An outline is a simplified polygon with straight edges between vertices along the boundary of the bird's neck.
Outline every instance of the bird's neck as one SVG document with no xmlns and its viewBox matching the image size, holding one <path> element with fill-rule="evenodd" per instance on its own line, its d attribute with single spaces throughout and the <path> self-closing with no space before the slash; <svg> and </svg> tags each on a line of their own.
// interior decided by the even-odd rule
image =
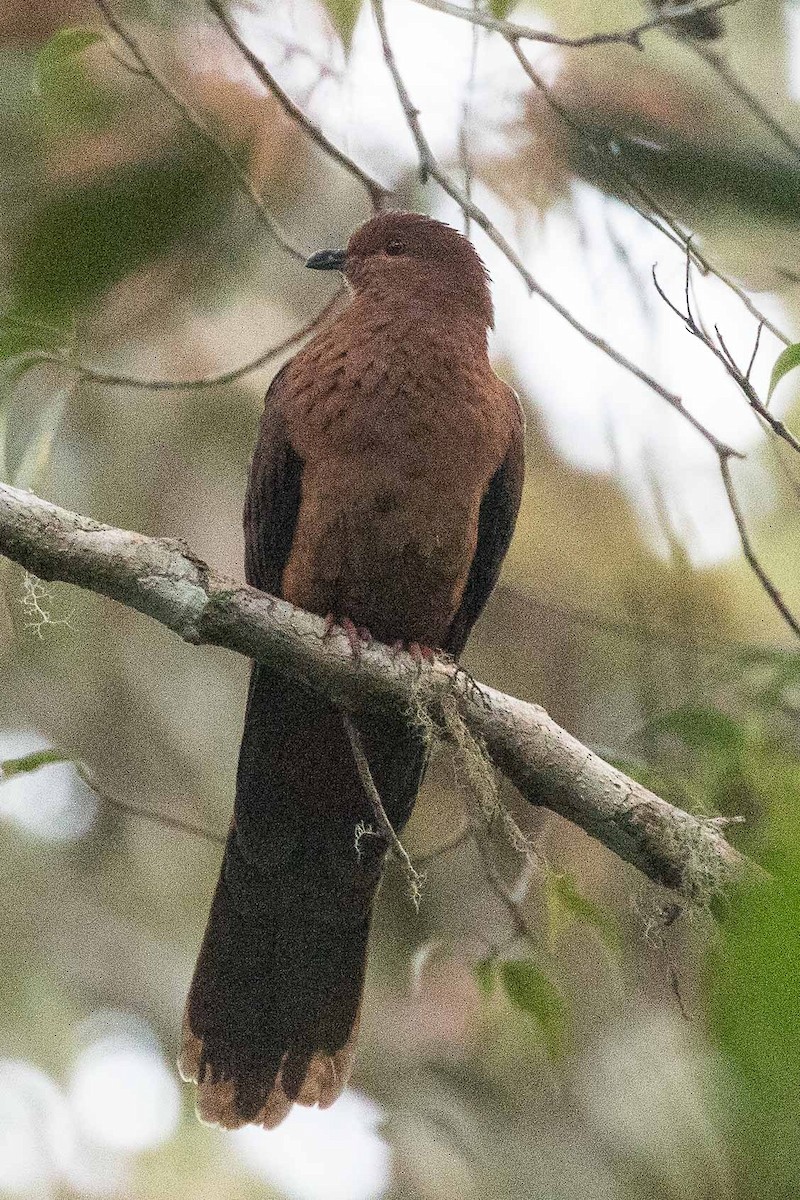
<svg viewBox="0 0 800 1200">
<path fill-rule="evenodd" d="M 488 364 L 487 325 L 485 315 L 452 294 L 439 293 L 432 289 L 411 293 L 402 293 L 389 297 L 372 297 L 369 293 L 354 297 L 348 315 L 354 329 L 359 329 L 359 338 L 366 332 L 375 345 L 385 345 L 387 350 L 413 347 L 415 353 L 440 359 L 450 356 Z"/>
</svg>

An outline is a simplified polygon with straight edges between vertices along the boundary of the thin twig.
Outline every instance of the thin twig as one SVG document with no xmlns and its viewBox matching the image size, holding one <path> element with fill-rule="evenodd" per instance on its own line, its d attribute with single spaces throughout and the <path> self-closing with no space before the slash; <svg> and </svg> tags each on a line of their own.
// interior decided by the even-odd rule
<svg viewBox="0 0 800 1200">
<path fill-rule="evenodd" d="M 676 409 L 716 451 L 730 456 L 743 457 L 740 453 L 721 441 L 686 408 L 681 397 L 667 388 L 575 317 L 566 306 L 536 280 L 520 258 L 483 210 L 467 197 L 439 164 L 421 128 L 418 111 L 412 101 L 398 67 L 388 37 L 383 0 L 371 0 L 381 38 L 384 56 L 410 131 L 417 147 L 422 182 L 431 177 L 475 222 L 498 248 L 524 281 L 530 293 L 537 295 L 564 319 L 578 333 Z"/>
<path fill-rule="evenodd" d="M 726 456 L 720 455 L 719 462 L 721 475 L 731 509 L 737 526 L 744 555 L 751 568 L 761 583 L 764 590 L 770 597 L 775 607 L 795 634 L 800 638 L 800 624 L 790 610 L 760 562 L 753 548 L 732 480 L 729 461 Z"/>
<path fill-rule="evenodd" d="M 205 841 L 217 846 L 225 846 L 226 837 L 189 821 L 123 801 L 99 789 L 93 781 L 92 776 L 79 765 L 75 763 L 77 772 L 101 804 L 131 816 L 142 819 Z"/>
<path fill-rule="evenodd" d="M 100 804 L 120 811 L 128 815 L 143 819 L 206 841 L 216 845 L 225 845 L 226 838 L 192 822 L 121 800 L 109 794 L 98 787 L 92 772 L 86 764 L 59 751 L 48 751 L 48 757 L 41 760 L 36 766 L 27 768 L 26 773 L 51 765 L 66 764 L 72 766 L 78 776 L 90 790 Z M 5 781 L 0 763 L 0 784 Z"/>
<path fill-rule="evenodd" d="M 387 815 L 377 788 L 375 784 L 360 734 L 349 715 L 343 713 L 343 720 L 361 781 L 370 803 L 381 834 L 400 862 L 408 883 L 412 902 L 417 911 L 419 907 L 424 876 L 417 871 L 410 857 L 402 844 Z"/>
<path fill-rule="evenodd" d="M 471 202 L 474 174 L 470 143 L 473 119 L 473 111 L 480 33 L 480 28 L 476 23 L 471 29 L 471 50 L 468 80 L 464 95 L 460 118 L 458 134 L 458 146 L 460 163 L 463 175 L 465 195 Z M 464 214 L 464 234 L 468 239 L 471 235 L 471 218 L 468 212 Z M 472 0 L 473 8 L 477 10 L 479 0 Z"/>
<path fill-rule="evenodd" d="M 800 160 L 800 143 L 781 124 L 748 86 L 732 69 L 719 52 L 692 40 L 690 44 L 692 49 L 717 75 L 734 95 L 738 97 L 764 127 L 770 131 L 774 136 L 796 159 Z M 681 39 L 685 45 L 687 39 Z"/>
<path fill-rule="evenodd" d="M 759 322 L 753 348 L 744 378 L 749 382 L 751 377 L 759 349 L 764 326 L 763 322 Z"/>
<path fill-rule="evenodd" d="M 158 391 L 199 390 L 224 386 L 256 371 L 304 340 L 325 321 L 342 298 L 343 293 L 339 292 L 312 320 L 279 343 L 262 352 L 257 358 L 237 367 L 218 374 L 190 380 L 172 380 L 145 378 L 109 372 L 73 361 L 68 355 L 44 351 L 32 351 L 23 356 L 25 370 L 44 363 L 54 364 L 76 372 L 82 381 L 106 386 Z"/>
<path fill-rule="evenodd" d="M 376 211 L 386 207 L 392 193 L 369 174 L 330 140 L 305 114 L 286 92 L 266 66 L 256 55 L 243 39 L 219 0 L 206 0 L 207 7 L 216 16 L 229 38 L 240 52 L 261 82 L 276 99 L 290 119 L 300 126 L 313 141 L 332 159 L 345 169 L 365 188 Z"/>
<path fill-rule="evenodd" d="M 680 629 L 624 621 L 598 610 L 560 603 L 539 594 L 531 597 L 525 592 L 525 600 L 528 607 L 532 605 L 562 620 L 569 620 L 596 631 L 639 642 L 645 645 L 655 645 L 669 647 L 689 647 L 695 652 L 707 655 L 738 655 L 744 652 L 759 650 L 779 655 L 788 653 L 784 647 L 764 645 L 741 640 L 716 637 L 705 632 L 698 637 L 688 635 Z M 500 591 L 516 591 L 510 584 L 500 584 Z M 770 441 L 770 445 L 776 450 L 780 444 Z"/>
<path fill-rule="evenodd" d="M 276 243 L 296 261 L 304 263 L 308 257 L 308 253 L 293 243 L 266 206 L 254 182 L 238 161 L 233 152 L 217 140 L 205 120 L 173 86 L 154 64 L 130 30 L 124 26 L 107 0 L 94 0 L 110 27 L 122 41 L 153 85 L 170 101 L 209 149 L 227 165 L 256 212 L 262 224 Z"/>
<path fill-rule="evenodd" d="M 654 30 L 670 26 L 677 20 L 705 12 L 712 12 L 735 4 L 739 0 L 713 0 L 709 3 L 690 3 L 672 6 L 670 10 L 628 29 L 621 31 L 595 34 L 572 38 L 538 30 L 494 17 L 480 9 L 468 9 L 447 0 L 414 0 L 419 4 L 429 9 L 462 19 L 508 37 L 573 48 L 612 44 L 626 44 L 641 50 L 641 37 Z"/>
<path fill-rule="evenodd" d="M 480 858 L 485 876 L 492 890 L 508 911 L 517 936 L 531 940 L 534 936 L 523 909 L 524 900 L 530 881 L 530 864 L 526 861 L 523 865 L 519 882 L 523 879 L 528 883 L 521 895 L 517 885 L 511 890 L 499 873 L 493 858 L 488 828 L 483 811 L 474 796 L 468 795 L 467 801 L 469 812 L 469 829 Z"/>
<path fill-rule="evenodd" d="M 573 132 L 577 134 L 592 155 L 596 164 L 606 175 L 619 181 L 627 190 L 626 201 L 633 210 L 672 242 L 690 254 L 701 272 L 712 274 L 727 286 L 739 299 L 748 311 L 781 342 L 788 347 L 793 340 L 761 312 L 742 287 L 722 270 L 708 259 L 707 255 L 695 246 L 691 237 L 680 224 L 638 180 L 622 167 L 606 141 L 598 141 L 592 134 L 556 97 L 539 72 L 535 70 L 515 38 L 505 37 L 524 72 L 553 110 Z"/>
<path fill-rule="evenodd" d="M 132 74 L 144 78 L 148 78 L 148 73 L 144 68 L 128 61 L 123 55 L 119 54 L 108 44 L 106 48 L 109 54 L 123 69 Z"/>
<path fill-rule="evenodd" d="M 748 376 L 742 373 L 727 346 L 719 329 L 715 325 L 715 330 L 725 361 L 730 363 L 730 373 L 737 383 L 753 409 L 763 421 L 767 425 L 780 437 L 796 451 L 800 453 L 800 441 L 786 426 L 782 421 L 775 417 L 758 395 L 751 383 Z"/>
<path fill-rule="evenodd" d="M 430 863 L 446 856 L 470 840 L 472 835 L 469 825 L 465 825 L 456 835 L 430 850 L 412 856 L 412 861 L 416 867 L 426 866 Z"/>
<path fill-rule="evenodd" d="M 800 453 L 800 441 L 766 406 L 761 400 L 750 381 L 749 376 L 740 369 L 727 346 L 718 327 L 714 326 L 719 345 L 716 344 L 695 318 L 690 306 L 688 284 L 686 292 L 687 312 L 683 312 L 669 299 L 658 280 L 655 265 L 652 269 L 653 281 L 658 294 L 668 307 L 679 317 L 687 331 L 709 349 L 722 365 L 737 385 L 753 410 L 758 414 L 762 421 L 797 452 Z"/>
<path fill-rule="evenodd" d="M 654 285 L 661 299 L 682 322 L 687 331 L 703 343 L 715 356 L 738 386 L 760 418 L 796 450 L 800 451 L 800 442 L 764 406 L 746 375 L 741 371 L 716 326 L 717 345 L 701 326 L 691 308 L 690 293 L 690 261 L 687 253 L 685 293 L 686 312 L 682 311 L 667 295 L 659 283 L 655 266 L 652 272 Z M 724 486 L 739 534 L 745 558 L 777 610 L 796 635 L 800 636 L 800 625 L 764 569 L 754 551 L 734 487 L 730 470 L 730 455 L 718 449 L 718 459 Z"/>
<path fill-rule="evenodd" d="M 140 817 L 144 821 L 151 821 L 167 829 L 175 829 L 194 838 L 211 842 L 211 846 L 224 846 L 225 840 L 222 835 L 197 825 L 190 821 L 182 821 L 180 817 L 170 817 L 164 812 L 157 812 L 151 809 L 139 808 L 139 804 L 129 804 L 105 792 L 100 792 L 90 780 L 80 775 L 101 803 L 133 817 Z"/>
</svg>

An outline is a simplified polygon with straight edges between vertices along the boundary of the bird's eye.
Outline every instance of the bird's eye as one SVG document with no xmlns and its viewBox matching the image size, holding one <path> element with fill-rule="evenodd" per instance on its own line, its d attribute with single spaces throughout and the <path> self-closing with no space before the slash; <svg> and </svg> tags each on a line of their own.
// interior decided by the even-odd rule
<svg viewBox="0 0 800 1200">
<path fill-rule="evenodd" d="M 406 247 L 402 242 L 396 240 L 388 242 L 385 249 L 386 254 L 392 256 L 398 256 L 404 254 Z"/>
</svg>

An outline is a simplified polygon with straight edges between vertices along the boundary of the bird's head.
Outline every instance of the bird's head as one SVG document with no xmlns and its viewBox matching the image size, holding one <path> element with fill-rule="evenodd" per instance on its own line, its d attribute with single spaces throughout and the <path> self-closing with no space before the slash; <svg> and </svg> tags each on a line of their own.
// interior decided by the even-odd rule
<svg viewBox="0 0 800 1200">
<path fill-rule="evenodd" d="M 313 269 L 341 271 L 356 294 L 370 294 L 379 302 L 433 303 L 445 311 L 465 311 L 488 328 L 493 326 L 493 311 L 487 270 L 469 240 L 448 225 L 420 214 L 403 212 L 385 212 L 372 217 L 354 233 L 345 250 L 324 250 L 312 256 L 305 265 Z"/>
</svg>

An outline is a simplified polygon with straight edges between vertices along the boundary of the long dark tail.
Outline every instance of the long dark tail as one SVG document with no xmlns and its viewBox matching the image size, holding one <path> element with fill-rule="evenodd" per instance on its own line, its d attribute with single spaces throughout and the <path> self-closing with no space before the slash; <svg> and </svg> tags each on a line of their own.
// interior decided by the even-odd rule
<svg viewBox="0 0 800 1200">
<path fill-rule="evenodd" d="M 334 708 L 307 689 L 285 681 L 256 664 L 252 672 L 237 779 L 236 802 L 221 871 L 186 1006 L 179 1063 L 182 1076 L 198 1083 L 198 1113 L 204 1119 L 231 1128 L 252 1122 L 274 1128 L 295 1102 L 325 1107 L 334 1102 L 348 1080 L 353 1061 L 373 900 L 382 874 L 386 845 L 379 837 L 364 832 L 377 823 L 363 790 L 342 718 Z M 398 717 L 383 717 L 358 724 L 375 781 L 392 824 L 400 830 L 409 816 L 425 766 L 428 751 L 424 737 Z"/>
</svg>

